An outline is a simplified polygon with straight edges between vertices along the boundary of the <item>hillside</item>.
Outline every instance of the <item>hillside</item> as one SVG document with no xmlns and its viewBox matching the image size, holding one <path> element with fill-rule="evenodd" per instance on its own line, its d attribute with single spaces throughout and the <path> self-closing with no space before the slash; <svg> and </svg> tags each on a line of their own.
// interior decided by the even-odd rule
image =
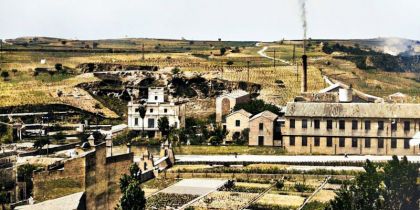
<svg viewBox="0 0 420 210">
<path fill-rule="evenodd" d="M 68 40 L 56 38 L 38 37 L 27 37 L 8 40 L 3 43 L 3 50 L 1 54 L 1 70 L 9 72 L 9 77 L 0 81 L 0 107 L 16 106 L 30 104 L 63 103 L 91 112 L 96 112 L 95 106 L 99 101 L 80 88 L 80 84 L 89 83 L 102 80 L 90 74 L 85 72 L 80 68 L 82 64 L 94 63 L 99 64 L 113 64 L 123 66 L 158 66 L 162 71 L 178 67 L 183 73 L 197 73 L 207 79 L 217 78 L 233 81 L 247 81 L 249 68 L 249 82 L 260 84 L 262 89 L 259 97 L 269 102 L 282 105 L 291 100 L 300 92 L 300 75 L 296 71 L 296 65 L 300 69 L 300 57 L 303 51 L 301 41 L 286 41 L 265 43 L 225 41 L 207 41 L 152 39 L 135 39 L 131 38 L 103 40 Z M 317 91 L 327 86 L 322 79 L 322 75 L 349 84 L 367 93 L 383 97 L 396 92 L 401 92 L 412 96 L 410 102 L 419 102 L 420 89 L 419 72 L 416 68 L 416 60 L 412 61 L 415 69 L 383 69 L 374 66 L 364 69 L 351 59 L 346 59 L 346 56 L 358 57 L 357 51 L 349 53 L 344 50 L 325 51 L 325 45 L 333 46 L 338 43 L 342 46 L 355 48 L 359 47 L 363 51 L 370 48 L 380 55 L 379 41 L 371 40 L 311 40 L 308 44 L 307 53 L 309 57 L 309 91 Z M 105 104 L 100 110 L 109 117 L 115 117 L 116 113 L 108 109 Z M 413 41 L 413 52 L 417 53 L 418 42 Z M 293 60 L 293 51 L 295 47 L 295 60 Z M 81 103 L 81 97 L 85 98 L 85 102 Z M 373 52 L 370 56 L 377 56 Z"/>
</svg>

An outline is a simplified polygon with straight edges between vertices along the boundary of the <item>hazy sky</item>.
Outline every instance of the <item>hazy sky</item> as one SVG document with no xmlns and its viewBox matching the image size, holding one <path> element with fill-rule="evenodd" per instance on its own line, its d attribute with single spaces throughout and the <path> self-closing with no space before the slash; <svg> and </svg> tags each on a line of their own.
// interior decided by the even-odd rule
<svg viewBox="0 0 420 210">
<path fill-rule="evenodd" d="M 298 0 L 0 0 L 0 38 L 14 38 L 22 36 L 43 36 L 84 39 L 114 38 L 133 37 L 166 38 L 208 39 L 214 40 L 220 37 L 224 40 L 262 40 L 266 41 L 301 38 L 303 34 L 301 24 Z M 420 0 L 307 0 L 308 37 L 317 38 L 363 38 L 386 37 L 400 37 L 420 40 Z"/>
</svg>

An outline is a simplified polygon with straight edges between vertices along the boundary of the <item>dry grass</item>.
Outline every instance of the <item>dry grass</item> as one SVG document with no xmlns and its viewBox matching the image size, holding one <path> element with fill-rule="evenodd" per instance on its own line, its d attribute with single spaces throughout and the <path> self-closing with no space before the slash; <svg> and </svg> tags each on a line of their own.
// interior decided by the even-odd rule
<svg viewBox="0 0 420 210">
<path fill-rule="evenodd" d="M 299 206 L 303 203 L 305 198 L 300 196 L 290 195 L 269 194 L 265 194 L 264 196 L 260 198 L 257 202 L 257 204 L 267 205 L 276 206 L 298 207 Z"/>
<path fill-rule="evenodd" d="M 337 195 L 333 192 L 335 191 L 329 190 L 322 190 L 320 191 L 316 194 L 315 195 L 313 198 L 313 200 L 318 201 L 323 203 L 328 202 L 333 199 L 334 199 L 335 195 Z"/>
</svg>

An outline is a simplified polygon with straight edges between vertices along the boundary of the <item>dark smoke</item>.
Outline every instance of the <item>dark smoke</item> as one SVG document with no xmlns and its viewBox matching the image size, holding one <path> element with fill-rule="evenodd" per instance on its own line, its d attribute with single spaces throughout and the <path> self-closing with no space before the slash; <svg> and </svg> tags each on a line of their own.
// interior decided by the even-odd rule
<svg viewBox="0 0 420 210">
<path fill-rule="evenodd" d="M 299 0 L 300 12 L 301 12 L 300 16 L 301 16 L 302 25 L 304 33 L 304 36 L 303 37 L 305 41 L 307 37 L 307 27 L 306 10 L 306 0 Z"/>
</svg>

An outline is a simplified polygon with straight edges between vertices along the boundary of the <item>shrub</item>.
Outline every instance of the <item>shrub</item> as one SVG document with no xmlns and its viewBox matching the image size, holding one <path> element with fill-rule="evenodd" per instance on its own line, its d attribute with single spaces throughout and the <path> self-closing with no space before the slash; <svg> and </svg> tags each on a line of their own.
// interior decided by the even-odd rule
<svg viewBox="0 0 420 210">
<path fill-rule="evenodd" d="M 309 188 L 306 184 L 302 183 L 295 183 L 294 187 L 296 190 L 296 191 L 300 192 L 304 192 L 309 190 Z"/>
<path fill-rule="evenodd" d="M 284 181 L 282 180 L 277 180 L 275 185 L 278 190 L 281 190 L 284 186 Z"/>
</svg>

